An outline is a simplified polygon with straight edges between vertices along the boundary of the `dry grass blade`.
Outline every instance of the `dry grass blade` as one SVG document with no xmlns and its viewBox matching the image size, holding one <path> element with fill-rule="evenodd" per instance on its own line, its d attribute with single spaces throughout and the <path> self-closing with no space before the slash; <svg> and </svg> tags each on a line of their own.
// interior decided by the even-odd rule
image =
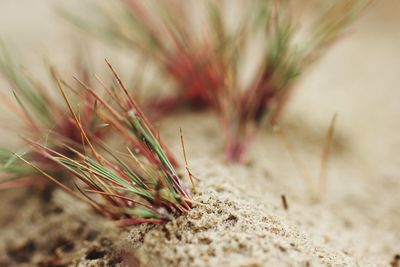
<svg viewBox="0 0 400 267">
<path fill-rule="evenodd" d="M 277 125 L 273 126 L 274 133 L 277 135 L 284 145 L 288 152 L 297 170 L 300 174 L 304 180 L 309 190 L 309 194 L 313 201 L 321 201 L 326 194 L 327 184 L 327 178 L 329 158 L 330 157 L 336 123 L 337 118 L 337 114 L 334 114 L 327 131 L 325 141 L 322 152 L 320 160 L 319 176 L 315 177 L 311 176 L 309 171 L 306 166 L 297 153 L 294 148 L 288 137 L 281 127 Z"/>
<path fill-rule="evenodd" d="M 319 177 L 320 190 L 319 191 L 319 199 L 322 199 L 326 192 L 327 182 L 327 176 L 329 159 L 333 141 L 334 134 L 337 118 L 337 114 L 334 114 L 334 115 L 331 121 L 326 135 L 326 139 L 321 156 L 320 170 Z"/>
<path fill-rule="evenodd" d="M 189 168 L 188 162 L 187 159 L 185 146 L 184 142 L 184 138 L 182 128 L 180 128 L 181 145 L 185 163 L 185 168 L 187 172 L 192 185 L 193 191 L 196 192 L 196 187 L 194 179 L 196 179 L 196 178 L 192 173 Z"/>
</svg>

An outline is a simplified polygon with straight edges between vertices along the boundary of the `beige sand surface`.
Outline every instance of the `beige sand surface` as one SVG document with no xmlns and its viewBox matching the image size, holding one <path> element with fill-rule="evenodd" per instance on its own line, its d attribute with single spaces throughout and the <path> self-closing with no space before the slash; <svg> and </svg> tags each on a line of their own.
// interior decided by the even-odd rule
<svg viewBox="0 0 400 267">
<path fill-rule="evenodd" d="M 305 182 L 291 160 L 287 150 L 275 135 L 266 129 L 261 131 L 255 141 L 246 166 L 225 166 L 223 158 L 223 138 L 214 116 L 203 113 L 176 114 L 161 123 L 161 133 L 176 155 L 180 155 L 179 126 L 184 129 L 191 170 L 201 179 L 195 199 L 205 204 L 194 209 L 188 214 L 164 226 L 138 226 L 121 232 L 60 191 L 49 203 L 30 190 L 17 190 L 0 194 L 0 266 L 32 266 L 27 260 L 45 266 L 59 254 L 66 262 L 65 266 L 113 266 L 134 265 L 137 259 L 145 266 L 388 266 L 394 255 L 400 253 L 400 155 L 400 109 L 399 105 L 400 93 L 400 3 L 395 0 L 385 0 L 377 3 L 354 27 L 354 33 L 337 45 L 326 56 L 300 84 L 283 119 L 283 124 L 299 155 L 313 175 L 317 177 L 321 151 L 326 129 L 333 113 L 338 112 L 338 123 L 332 159 L 330 163 L 327 187 L 322 202 L 313 203 Z M 36 60 L 45 48 L 54 62 L 61 62 L 61 67 L 67 74 L 70 70 L 67 40 L 77 36 L 53 14 L 48 1 L 5 0 L 0 3 L 0 37 L 14 40 L 28 63 Z M 96 51 L 104 58 L 117 53 L 99 46 Z M 282 193 L 287 197 L 289 209 L 284 211 L 281 201 Z M 73 245 L 72 249 L 56 242 L 67 238 Z M 29 252 L 29 260 L 21 258 L 20 250 Z"/>
</svg>

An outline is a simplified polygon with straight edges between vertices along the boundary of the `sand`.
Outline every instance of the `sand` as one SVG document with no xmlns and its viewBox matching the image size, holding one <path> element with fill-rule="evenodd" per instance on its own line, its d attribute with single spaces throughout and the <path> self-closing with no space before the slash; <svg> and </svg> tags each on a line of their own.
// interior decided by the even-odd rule
<svg viewBox="0 0 400 267">
<path fill-rule="evenodd" d="M 144 266 L 386 266 L 397 252 L 399 216 L 397 210 L 399 181 L 391 177 L 379 182 L 348 167 L 355 165 L 345 151 L 335 152 L 331 165 L 330 177 L 334 177 L 327 191 L 332 195 L 337 186 L 335 194 L 318 203 L 312 202 L 303 182 L 293 166 L 284 147 L 272 132 L 265 131 L 260 134 L 254 144 L 256 149 L 252 152 L 251 163 L 246 166 L 225 166 L 220 145 L 214 145 L 221 138 L 211 115 L 199 113 L 181 115 L 177 114 L 163 123 L 169 125 L 168 131 L 161 132 L 175 152 L 179 153 L 179 138 L 172 129 L 179 125 L 185 129 L 191 168 L 200 179 L 194 198 L 201 203 L 186 215 L 163 226 L 139 226 L 120 230 L 111 223 L 100 217 L 62 191 L 56 191 L 50 201 L 28 190 L 18 190 L 2 194 L 2 214 L 0 260 L 7 266 L 30 266 L 34 263 L 44 266 L 53 260 L 66 257 L 66 264 L 53 266 L 128 266 L 134 258 Z M 319 156 L 311 150 L 307 157 L 312 161 L 318 162 Z M 281 199 L 282 193 L 287 197 L 288 209 L 284 209 Z M 295 135 L 298 128 L 288 125 L 286 130 Z M 318 151 L 318 144 L 313 149 Z"/>
<path fill-rule="evenodd" d="M 313 201 L 309 186 L 293 163 L 286 148 L 277 136 L 268 129 L 261 129 L 255 140 L 246 166 L 227 166 L 224 161 L 222 132 L 213 114 L 204 112 L 178 112 L 160 122 L 161 135 L 175 154 L 182 158 L 179 137 L 179 127 L 183 127 L 191 171 L 200 179 L 194 199 L 201 203 L 187 214 L 163 226 L 142 225 L 119 230 L 112 222 L 107 221 L 60 190 L 56 190 L 51 196 L 28 189 L 19 189 L 0 193 L 0 266 L 250 266 L 390 266 L 395 255 L 400 253 L 400 187 L 399 124 L 400 110 L 397 102 L 400 98 L 399 81 L 400 32 L 398 31 L 400 6 L 395 0 L 389 0 L 379 4 L 355 25 L 355 32 L 332 50 L 300 84 L 282 121 L 282 125 L 292 141 L 298 155 L 306 165 L 313 177 L 318 177 L 320 156 L 326 130 L 333 112 L 339 114 L 326 188 L 315 179 L 315 187 L 322 193 L 320 201 Z M 47 1 L 40 1 L 39 9 L 49 15 Z M 0 15 L 5 25 L 12 25 L 13 21 Z M 283 207 L 281 195 L 287 198 L 288 210 Z M 49 53 L 54 56 L 61 51 L 53 48 Z M 35 36 L 30 36 L 30 45 L 35 46 Z M 16 40 L 23 30 L 13 32 Z M 53 29 L 57 38 L 63 38 L 62 34 Z M 16 8 L 9 3 L 9 11 Z M 179 172 L 185 177 L 184 169 Z M 32 31 L 36 29 L 33 22 Z"/>
</svg>

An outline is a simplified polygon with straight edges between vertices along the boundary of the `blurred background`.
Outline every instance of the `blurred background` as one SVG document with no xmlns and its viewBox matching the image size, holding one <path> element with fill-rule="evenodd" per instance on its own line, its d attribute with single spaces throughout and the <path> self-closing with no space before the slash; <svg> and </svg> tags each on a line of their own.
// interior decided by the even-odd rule
<svg viewBox="0 0 400 267">
<path fill-rule="evenodd" d="M 368 161 L 369 166 L 380 166 L 380 170 L 389 170 L 396 167 L 400 162 L 400 134 L 400 52 L 400 2 L 396 0 L 377 1 L 360 20 L 353 25 L 351 33 L 332 48 L 303 78 L 293 96 L 284 117 L 284 120 L 300 120 L 314 128 L 327 127 L 333 114 L 338 113 L 338 131 L 344 133 L 361 159 Z M 73 75 L 74 59 L 70 52 L 83 43 L 90 49 L 95 67 L 103 67 L 103 58 L 111 58 L 116 66 L 121 68 L 123 73 L 133 68 L 130 62 L 131 53 L 123 49 L 111 49 L 73 27 L 55 12 L 56 8 L 65 5 L 65 1 L 57 0 L 1 0 L 0 5 L 0 38 L 18 51 L 20 59 L 33 71 L 43 67 L 37 65 L 45 59 L 57 65 L 62 72 Z M 298 1 L 302 12 L 309 13 L 318 12 L 318 1 Z M 75 8 L 78 13 L 81 1 L 68 1 L 68 8 Z M 4 82 L 0 82 L 2 92 L 8 89 Z M 2 143 L 7 142 L 2 136 Z"/>
</svg>

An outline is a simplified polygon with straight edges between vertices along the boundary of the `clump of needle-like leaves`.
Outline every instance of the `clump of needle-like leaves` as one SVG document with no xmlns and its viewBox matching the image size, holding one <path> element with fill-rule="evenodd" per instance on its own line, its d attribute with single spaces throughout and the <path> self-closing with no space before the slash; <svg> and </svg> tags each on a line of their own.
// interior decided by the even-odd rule
<svg viewBox="0 0 400 267">
<path fill-rule="evenodd" d="M 70 14 L 64 12 L 71 20 L 86 30 L 96 34 L 113 43 L 122 43 L 152 60 L 167 79 L 173 80 L 180 90 L 174 103 L 196 106 L 209 107 L 217 113 L 224 126 L 226 135 L 226 156 L 229 161 L 243 162 L 254 134 L 262 124 L 275 124 L 292 90 L 311 64 L 317 60 L 329 46 L 337 40 L 365 7 L 373 1 L 367 0 L 341 0 L 327 1 L 325 10 L 320 13 L 307 29 L 302 29 L 299 25 L 302 20 L 291 8 L 296 1 L 282 0 L 263 0 L 231 2 L 233 1 L 157 1 L 121 0 L 121 5 L 108 9 L 100 5 L 91 6 L 99 16 L 92 23 Z M 250 50 L 255 64 L 247 80 L 242 77 Z M 239 4 L 240 14 L 230 15 L 227 7 Z M 200 31 L 193 22 L 193 17 L 198 14 L 203 15 L 200 20 Z M 237 24 L 228 23 L 234 15 Z M 199 3 L 207 5 L 200 10 Z"/>
<path fill-rule="evenodd" d="M 70 150 L 65 148 L 65 144 L 79 152 L 83 151 L 81 132 L 75 127 L 73 118 L 68 111 L 60 103 L 62 99 L 52 95 L 48 87 L 39 82 L 25 69 L 17 65 L 6 47 L 2 45 L 0 53 L 0 72 L 7 80 L 12 90 L 13 99 L 6 95 L 2 95 L 2 112 L 12 118 L 7 124 L 7 129 L 25 138 L 44 143 L 49 148 L 63 155 L 68 156 L 75 155 Z M 43 179 L 42 175 L 35 170 L 17 160 L 17 155 L 22 156 L 46 172 L 56 175 L 60 179 L 66 178 L 65 172 L 60 170 L 59 166 L 36 151 L 22 145 L 15 155 L 7 148 L 0 148 L 0 168 L 2 179 L 0 189 L 11 188 L 36 184 L 47 184 L 48 179 Z M 79 115 L 81 124 L 85 126 L 86 131 L 89 136 L 104 137 L 105 131 L 96 118 L 96 100 L 85 90 L 73 90 L 74 100 L 81 102 Z M 85 71 L 81 68 L 80 75 Z M 54 83 L 52 89 L 57 89 Z"/>
<path fill-rule="evenodd" d="M 96 99 L 102 107 L 98 111 L 99 118 L 105 123 L 109 124 L 111 133 L 114 139 L 124 140 L 126 144 L 126 150 L 122 152 L 116 152 L 105 143 L 97 140 L 95 136 L 89 136 L 65 94 L 62 82 L 57 78 L 58 85 L 66 101 L 69 110 L 74 120 L 73 126 L 83 135 L 82 146 L 88 148 L 81 153 L 66 143 L 64 147 L 69 150 L 71 154 L 63 154 L 40 143 L 29 140 L 27 141 L 37 153 L 58 165 L 66 172 L 78 180 L 76 184 L 81 194 L 61 183 L 57 177 L 46 172 L 27 159 L 20 158 L 26 162 L 43 175 L 49 178 L 58 184 L 64 189 L 87 202 L 104 215 L 118 221 L 123 226 L 141 223 L 160 223 L 170 220 L 173 216 L 187 212 L 192 207 L 192 202 L 188 193 L 182 186 L 174 167 L 175 163 L 172 156 L 161 141 L 159 136 L 111 66 L 109 65 L 119 85 L 118 89 L 113 90 L 108 87 L 98 78 L 100 83 L 106 91 L 108 101 L 97 92 L 84 82 L 76 78 L 81 87 Z M 95 148 L 94 142 L 99 143 L 99 148 Z"/>
</svg>

